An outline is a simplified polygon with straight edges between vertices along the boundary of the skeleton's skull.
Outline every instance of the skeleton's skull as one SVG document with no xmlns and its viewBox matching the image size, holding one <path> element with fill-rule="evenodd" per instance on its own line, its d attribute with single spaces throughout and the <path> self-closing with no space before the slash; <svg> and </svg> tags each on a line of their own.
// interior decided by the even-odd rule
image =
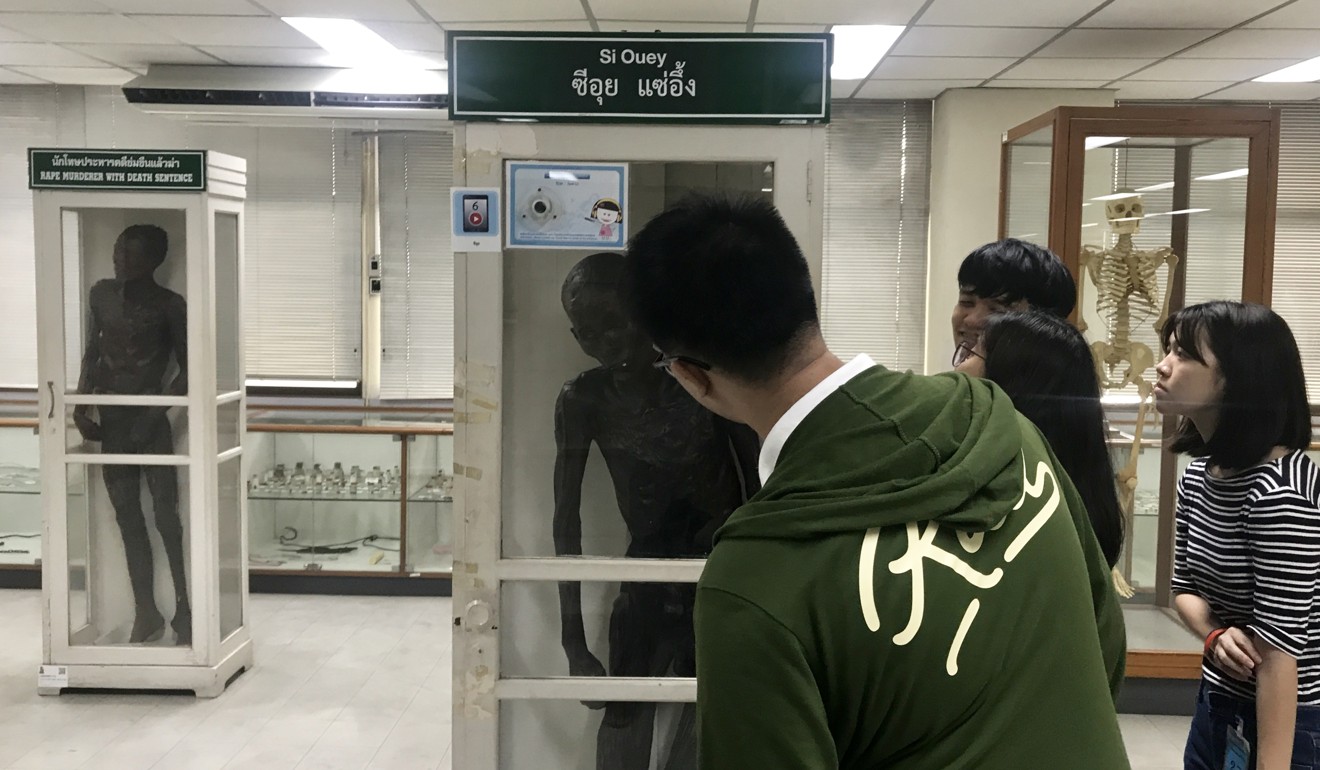
<svg viewBox="0 0 1320 770">
<path fill-rule="evenodd" d="M 1135 193 L 1106 201 L 1106 215 L 1112 230 L 1116 234 L 1133 234 L 1139 231 L 1141 220 L 1144 216 L 1144 204 L 1141 196 Z"/>
</svg>

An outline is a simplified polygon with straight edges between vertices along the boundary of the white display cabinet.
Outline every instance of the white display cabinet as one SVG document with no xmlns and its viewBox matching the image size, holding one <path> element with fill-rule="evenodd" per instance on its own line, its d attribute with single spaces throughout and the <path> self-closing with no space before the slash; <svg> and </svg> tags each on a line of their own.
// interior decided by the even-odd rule
<svg viewBox="0 0 1320 770">
<path fill-rule="evenodd" d="M 0 568 L 6 578 L 23 577 L 39 568 L 42 555 L 42 519 L 39 470 L 39 443 L 35 419 L 8 414 L 9 410 L 0 408 Z M 18 580 L 15 586 L 37 587 L 38 582 Z"/>
<path fill-rule="evenodd" d="M 217 153 L 188 151 L 31 150 L 29 156 L 34 197 L 38 297 L 41 493 L 44 522 L 42 573 L 44 617 L 40 693 L 53 694 L 69 688 L 180 689 L 212 698 L 254 660 L 247 622 L 244 370 L 241 331 L 245 160 Z"/>
</svg>

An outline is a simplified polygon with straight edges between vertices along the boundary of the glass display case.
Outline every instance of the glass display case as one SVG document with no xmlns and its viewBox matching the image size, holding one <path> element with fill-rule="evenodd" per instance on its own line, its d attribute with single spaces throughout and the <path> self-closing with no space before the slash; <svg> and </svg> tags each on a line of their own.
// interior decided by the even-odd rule
<svg viewBox="0 0 1320 770">
<path fill-rule="evenodd" d="M 0 574 L 5 578 L 4 585 L 15 587 L 38 587 L 43 528 L 40 492 L 38 423 L 30 405 L 11 405 L 0 403 Z"/>
<path fill-rule="evenodd" d="M 1111 446 L 1128 533 L 1115 580 L 1127 598 L 1129 650 L 1169 653 L 1148 675 L 1197 676 L 1201 641 L 1183 628 L 1172 608 L 1171 578 L 1176 480 L 1187 462 L 1161 449 L 1175 425 L 1155 412 L 1151 398 L 1155 365 L 1162 356 L 1159 328 L 1172 310 L 1212 299 L 1236 299 L 1270 304 L 1278 157 L 1279 111 L 1253 107 L 1141 107 L 1079 108 L 1061 107 L 1007 131 L 1002 150 L 1000 234 L 1047 246 L 1067 264 L 1079 284 L 1074 321 L 1091 343 L 1111 431 Z M 1130 658 L 1129 671 L 1141 676 L 1144 669 Z"/>
<path fill-rule="evenodd" d="M 43 670 L 37 692 L 52 695 L 69 688 L 184 689 L 212 698 L 252 662 L 245 569 L 245 504 L 240 487 L 243 460 L 242 237 L 246 163 L 242 158 L 204 151 L 31 150 L 30 156 L 36 256 L 40 477 L 42 514 Z"/>
<path fill-rule="evenodd" d="M 254 411 L 249 415 L 247 489 L 249 505 L 249 562 L 254 588 L 401 593 L 447 594 L 452 562 L 450 529 L 453 513 L 452 428 L 445 413 L 404 409 L 282 409 Z M 423 585 L 406 585 L 390 578 L 441 578 Z"/>
</svg>

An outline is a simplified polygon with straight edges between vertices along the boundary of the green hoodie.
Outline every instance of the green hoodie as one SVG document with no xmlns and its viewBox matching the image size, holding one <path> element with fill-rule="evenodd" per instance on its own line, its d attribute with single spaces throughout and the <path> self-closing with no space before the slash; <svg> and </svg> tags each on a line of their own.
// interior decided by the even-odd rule
<svg viewBox="0 0 1320 770">
<path fill-rule="evenodd" d="M 790 433 L 766 486 L 723 526 L 699 584 L 696 611 L 698 702 L 701 766 L 706 770 L 852 769 L 933 770 L 1120 770 L 1129 767 L 1113 704 L 1122 675 L 1124 628 L 1108 570 L 1077 493 L 1035 428 L 993 384 L 956 374 L 925 377 L 873 367 L 829 395 Z"/>
</svg>

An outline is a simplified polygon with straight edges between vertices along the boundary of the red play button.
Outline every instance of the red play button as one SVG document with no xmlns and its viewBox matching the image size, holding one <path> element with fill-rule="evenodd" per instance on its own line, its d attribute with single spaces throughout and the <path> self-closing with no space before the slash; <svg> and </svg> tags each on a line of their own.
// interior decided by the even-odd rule
<svg viewBox="0 0 1320 770">
<path fill-rule="evenodd" d="M 468 220 L 472 226 L 480 226 L 484 220 L 483 215 L 479 212 L 474 211 L 469 214 Z"/>
</svg>

